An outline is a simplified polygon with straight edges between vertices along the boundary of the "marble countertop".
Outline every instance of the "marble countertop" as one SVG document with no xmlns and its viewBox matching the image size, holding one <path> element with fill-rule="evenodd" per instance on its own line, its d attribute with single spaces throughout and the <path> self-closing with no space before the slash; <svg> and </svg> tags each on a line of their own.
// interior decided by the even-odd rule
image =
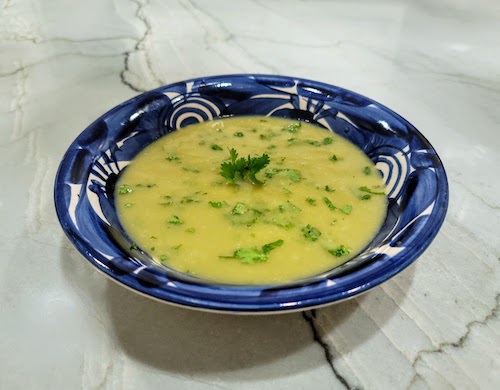
<svg viewBox="0 0 500 390">
<path fill-rule="evenodd" d="M 0 278 L 0 388 L 44 389 L 178 389 L 353 389 L 500 389 L 500 321 L 498 313 L 500 283 L 500 131 L 500 2 L 491 0 L 352 1 L 92 0 L 71 3 L 61 0 L 0 0 L 0 176 L 4 185 L 0 192 Z M 71 245 L 58 223 L 53 204 L 53 183 L 58 164 L 71 141 L 94 119 L 117 104 L 145 90 L 191 77 L 231 73 L 274 73 L 319 80 L 359 92 L 392 108 L 413 123 L 435 146 L 447 170 L 450 187 L 450 209 L 440 233 L 418 261 L 390 281 L 353 300 L 316 310 L 273 316 L 235 316 L 192 311 L 156 302 L 120 287 L 95 270 Z"/>
</svg>

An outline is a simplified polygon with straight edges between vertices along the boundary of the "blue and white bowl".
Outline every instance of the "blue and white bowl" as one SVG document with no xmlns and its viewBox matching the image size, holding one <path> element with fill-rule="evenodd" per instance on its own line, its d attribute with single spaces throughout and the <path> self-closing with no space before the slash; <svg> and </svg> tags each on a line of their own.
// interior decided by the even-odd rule
<svg viewBox="0 0 500 390">
<path fill-rule="evenodd" d="M 55 205 L 61 225 L 69 238 L 82 254 L 97 268 L 116 281 L 148 296 L 170 303 L 198 309 L 236 313 L 279 312 L 312 308 L 350 298 L 382 283 L 406 268 L 427 248 L 437 233 L 445 217 L 448 201 L 448 186 L 445 172 L 437 153 L 426 139 L 407 121 L 381 104 L 353 92 L 327 84 L 298 78 L 266 75 L 228 75 L 194 79 L 165 86 L 142 94 L 116 107 L 98 119 L 79 135 L 69 148 L 60 165 L 55 184 Z M 384 224 L 370 245 L 351 261 L 324 274 L 292 283 L 268 286 L 237 286 L 212 284 L 159 267 L 142 254 L 132 255 L 128 249 L 129 241 L 118 220 L 114 206 L 113 191 L 117 176 L 135 155 L 157 138 L 188 125 L 225 116 L 258 115 L 283 117 L 309 121 L 347 138 L 363 150 L 372 160 L 383 175 L 389 200 L 388 211 Z"/>
</svg>

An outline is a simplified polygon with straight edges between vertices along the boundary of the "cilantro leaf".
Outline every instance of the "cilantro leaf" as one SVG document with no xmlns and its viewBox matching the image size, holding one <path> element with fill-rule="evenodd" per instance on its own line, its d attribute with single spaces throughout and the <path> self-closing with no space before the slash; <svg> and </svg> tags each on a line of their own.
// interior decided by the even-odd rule
<svg viewBox="0 0 500 390">
<path fill-rule="evenodd" d="M 281 239 L 264 245 L 263 244 L 262 249 L 263 253 L 267 255 L 270 251 L 274 249 L 283 245 L 284 241 Z"/>
<path fill-rule="evenodd" d="M 318 228 L 313 227 L 309 224 L 301 230 L 305 238 L 310 241 L 317 241 L 321 235 L 321 233 Z"/>
<path fill-rule="evenodd" d="M 352 209 L 352 205 L 348 204 L 345 205 L 338 208 L 345 214 L 349 215 L 351 213 Z"/>
<path fill-rule="evenodd" d="M 256 178 L 256 174 L 269 164 L 270 160 L 268 155 L 264 154 L 260 157 L 251 157 L 248 155 L 247 159 L 243 158 L 238 158 L 238 153 L 233 147 L 230 151 L 230 162 L 225 162 L 221 164 L 221 170 L 220 174 L 230 183 L 235 183 L 235 181 L 239 176 L 242 180 L 247 176 L 251 183 L 255 185 L 260 185 L 264 183 Z"/>
<path fill-rule="evenodd" d="M 296 183 L 302 181 L 302 177 L 301 172 L 295 169 L 269 169 L 265 171 L 265 175 L 267 178 L 271 178 L 278 174 L 285 176 L 291 181 Z"/>
<path fill-rule="evenodd" d="M 173 215 L 166 221 L 171 224 L 175 224 L 179 225 L 185 223 L 177 216 Z"/>
<path fill-rule="evenodd" d="M 306 200 L 309 204 L 314 205 L 315 205 L 316 201 L 315 199 L 308 197 L 307 196 Z"/>
<path fill-rule="evenodd" d="M 369 193 L 367 194 L 378 195 L 385 195 L 385 192 L 383 191 L 378 191 L 378 192 L 365 186 L 361 186 L 363 187 L 359 187 L 360 192 L 361 191 Z"/>
<path fill-rule="evenodd" d="M 323 200 L 328 207 L 328 208 L 332 210 L 336 210 L 337 208 L 327 197 L 323 197 Z"/>
<path fill-rule="evenodd" d="M 255 264 L 260 262 L 264 262 L 268 261 L 269 257 L 269 253 L 276 248 L 282 245 L 284 241 L 282 240 L 278 240 L 264 245 L 260 248 L 242 248 L 235 250 L 232 256 L 219 256 L 219 258 L 238 259 L 243 264 Z"/>
<path fill-rule="evenodd" d="M 337 257 L 341 257 L 346 255 L 350 253 L 351 251 L 352 250 L 343 245 L 341 245 L 336 248 L 330 249 L 328 251 L 329 253 Z"/>
<path fill-rule="evenodd" d="M 118 193 L 121 194 L 128 194 L 133 192 L 133 191 L 129 186 L 125 184 L 126 185 L 120 185 L 118 189 Z"/>
</svg>

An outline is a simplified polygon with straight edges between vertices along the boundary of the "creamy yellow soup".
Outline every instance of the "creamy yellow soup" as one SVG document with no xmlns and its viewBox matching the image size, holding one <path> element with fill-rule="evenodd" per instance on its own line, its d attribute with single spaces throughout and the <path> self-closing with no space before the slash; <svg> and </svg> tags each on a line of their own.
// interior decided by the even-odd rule
<svg viewBox="0 0 500 390">
<path fill-rule="evenodd" d="M 115 201 L 121 223 L 134 242 L 131 249 L 142 249 L 157 261 L 176 270 L 212 281 L 234 284 L 264 284 L 291 281 L 323 272 L 338 266 L 356 255 L 374 238 L 386 215 L 387 201 L 381 176 L 369 158 L 358 148 L 342 137 L 312 124 L 285 119 L 264 117 L 235 117 L 211 121 L 189 126 L 159 139 L 143 150 L 120 175 L 116 188 Z"/>
</svg>

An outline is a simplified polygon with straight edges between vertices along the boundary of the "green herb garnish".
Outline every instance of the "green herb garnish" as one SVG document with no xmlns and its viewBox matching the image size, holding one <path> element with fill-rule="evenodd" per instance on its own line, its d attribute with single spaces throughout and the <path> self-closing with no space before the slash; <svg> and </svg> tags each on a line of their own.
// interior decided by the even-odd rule
<svg viewBox="0 0 500 390">
<path fill-rule="evenodd" d="M 216 144 L 212 144 L 211 147 L 212 150 L 219 151 L 223 150 L 223 148 Z"/>
<path fill-rule="evenodd" d="M 328 251 L 329 253 L 337 257 L 341 257 L 350 253 L 351 251 L 350 249 L 343 245 L 341 245 L 336 248 L 330 249 Z"/>
<path fill-rule="evenodd" d="M 161 255 L 160 257 L 160 261 L 165 262 L 167 261 L 169 257 L 166 255 Z"/>
<path fill-rule="evenodd" d="M 317 205 L 315 204 L 316 202 L 316 200 L 309 197 L 307 199 L 306 197 L 306 201 L 310 204 L 313 205 Z"/>
<path fill-rule="evenodd" d="M 244 134 L 241 132 L 235 132 L 233 135 L 236 137 L 244 137 Z"/>
<path fill-rule="evenodd" d="M 291 133 L 295 133 L 301 129 L 302 123 L 301 122 L 298 122 L 290 124 L 289 125 L 281 129 L 284 131 L 287 131 Z"/>
<path fill-rule="evenodd" d="M 175 224 L 179 225 L 185 223 L 177 216 L 173 215 L 166 221 L 171 224 Z"/>
<path fill-rule="evenodd" d="M 366 166 L 363 170 L 364 174 L 366 175 L 370 175 L 372 170 L 371 169 L 369 166 Z"/>
<path fill-rule="evenodd" d="M 283 240 L 278 240 L 264 245 L 260 248 L 242 248 L 235 250 L 232 256 L 219 256 L 219 258 L 236 259 L 240 260 L 241 264 L 255 264 L 260 262 L 264 262 L 268 261 L 269 257 L 269 253 L 276 248 L 282 246 L 284 242 Z"/>
<path fill-rule="evenodd" d="M 133 190 L 127 185 L 120 185 L 118 189 L 118 193 L 121 194 L 128 194 L 133 192 Z"/>
<path fill-rule="evenodd" d="M 333 192 L 336 190 L 331 188 L 327 185 L 325 187 L 325 191 L 329 192 Z"/>
<path fill-rule="evenodd" d="M 180 158 L 177 156 L 173 155 L 169 155 L 164 158 L 168 161 L 180 161 Z"/>
<path fill-rule="evenodd" d="M 267 178 L 271 178 L 277 174 L 283 175 L 287 177 L 291 181 L 296 183 L 301 181 L 302 177 L 300 171 L 299 171 L 295 169 L 270 169 L 266 170 L 265 175 Z"/>
<path fill-rule="evenodd" d="M 221 208 L 222 206 L 222 202 L 214 201 L 209 201 L 208 204 L 210 204 L 212 207 L 217 208 Z"/>
<path fill-rule="evenodd" d="M 351 213 L 352 209 L 352 205 L 348 204 L 345 205 L 338 208 L 344 213 L 348 215 Z"/>
<path fill-rule="evenodd" d="M 335 154 L 333 155 L 329 158 L 329 160 L 334 161 L 338 161 L 338 158 Z"/>
<path fill-rule="evenodd" d="M 239 202 L 239 204 L 238 202 L 232 210 L 230 214 L 241 215 L 248 211 L 248 210 L 247 206 L 243 203 Z"/>
<path fill-rule="evenodd" d="M 188 196 L 184 196 L 181 200 L 181 204 L 198 203 L 201 201 L 191 198 L 193 197 Z"/>
<path fill-rule="evenodd" d="M 133 241 L 130 247 L 130 250 L 137 250 L 139 249 L 136 243 L 134 242 Z"/>
<path fill-rule="evenodd" d="M 309 224 L 307 226 L 301 229 L 302 232 L 304 237 L 308 240 L 311 241 L 317 241 L 321 235 L 321 233 L 317 228 L 313 227 Z"/>
<path fill-rule="evenodd" d="M 269 164 L 270 160 L 268 155 L 264 154 L 260 157 L 251 157 L 248 155 L 247 159 L 243 158 L 238 158 L 238 154 L 234 148 L 230 150 L 230 162 L 225 162 L 221 164 L 221 170 L 220 174 L 230 183 L 234 183 L 237 178 L 243 179 L 247 177 L 253 185 L 262 185 L 264 183 L 257 179 L 255 175 Z"/>
<path fill-rule="evenodd" d="M 126 203 L 125 206 L 127 208 L 129 208 L 133 206 L 135 204 L 133 203 Z"/>
<path fill-rule="evenodd" d="M 332 210 L 336 210 L 337 208 L 327 197 L 323 197 L 323 200 L 328 207 L 328 208 Z"/>
<path fill-rule="evenodd" d="M 195 168 L 191 168 L 183 166 L 182 169 L 188 172 L 197 173 L 201 172 L 199 170 Z"/>
<path fill-rule="evenodd" d="M 323 141 L 323 145 L 327 145 L 332 144 L 333 140 L 333 138 L 331 137 L 326 137 L 328 138 L 324 138 Z"/>
<path fill-rule="evenodd" d="M 372 195 L 385 195 L 385 192 L 381 191 L 382 192 L 378 192 L 365 186 L 361 187 L 359 187 L 359 190 L 365 192 L 366 192 Z"/>
</svg>

